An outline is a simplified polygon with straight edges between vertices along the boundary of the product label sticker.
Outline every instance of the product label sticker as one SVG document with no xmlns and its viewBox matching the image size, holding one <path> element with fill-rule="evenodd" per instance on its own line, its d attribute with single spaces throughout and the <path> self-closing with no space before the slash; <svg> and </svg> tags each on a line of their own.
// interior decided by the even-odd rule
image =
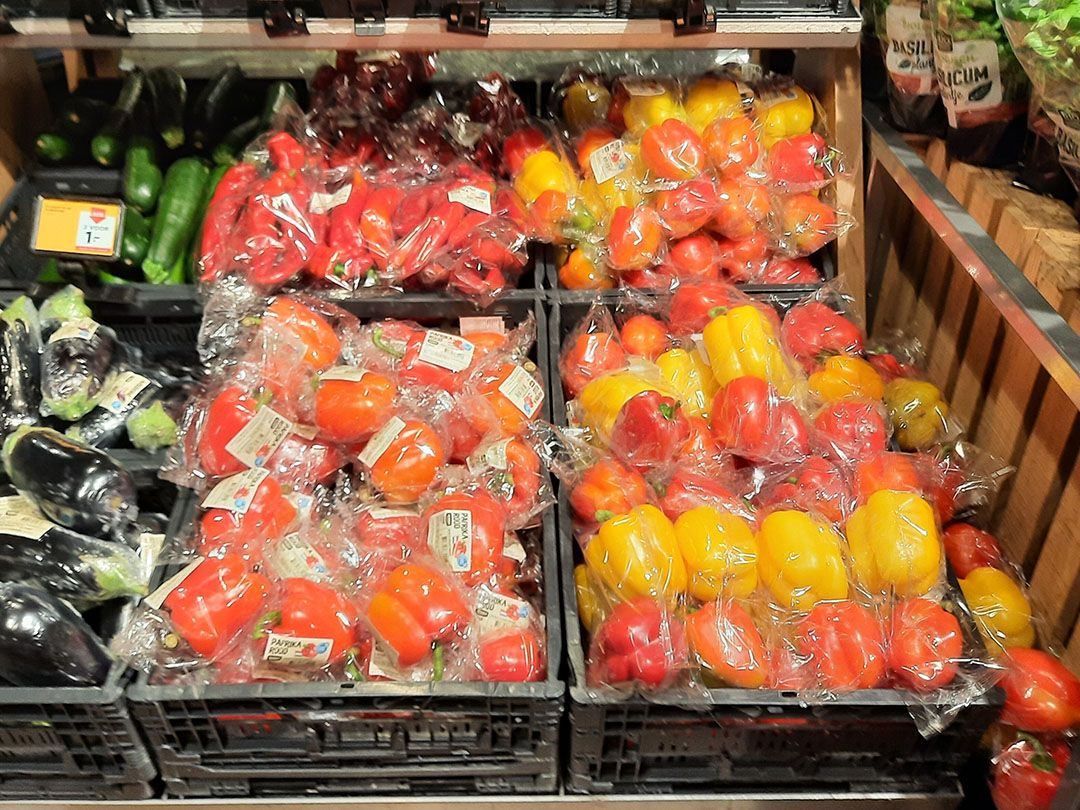
<svg viewBox="0 0 1080 810">
<path fill-rule="evenodd" d="M 1080 116 L 1068 110 L 1051 108 L 1046 104 L 1043 110 L 1055 125 L 1055 141 L 1059 151 L 1059 160 L 1061 164 L 1075 169 L 1080 168 Z"/>
<path fill-rule="evenodd" d="M 544 400 L 544 392 L 541 384 L 521 366 L 517 366 L 497 388 L 513 405 L 527 417 L 533 418 L 539 410 Z"/>
<path fill-rule="evenodd" d="M 36 506 L 28 499 L 21 495 L 0 498 L 0 533 L 19 537 L 30 540 L 38 540 L 55 525 L 41 516 Z"/>
<path fill-rule="evenodd" d="M 419 360 L 455 372 L 463 371 L 471 365 L 475 350 L 472 343 L 460 336 L 434 330 L 427 330 L 419 352 Z"/>
<path fill-rule="evenodd" d="M 508 534 L 505 539 L 503 552 L 503 556 L 521 563 L 525 561 L 526 557 L 526 551 L 517 536 L 513 534 Z"/>
<path fill-rule="evenodd" d="M 492 591 L 485 586 L 480 588 L 474 613 L 480 635 L 508 629 L 523 629 L 529 626 L 533 609 L 528 602 L 509 595 Z"/>
<path fill-rule="evenodd" d="M 264 468 L 251 468 L 221 480 L 207 495 L 201 503 L 201 508 L 205 509 L 218 508 L 227 510 L 239 515 L 246 514 L 258 488 L 270 472 Z"/>
<path fill-rule="evenodd" d="M 48 342 L 50 344 L 66 340 L 75 340 L 90 341 L 101 326 L 90 318 L 76 318 L 63 322 L 50 336 Z"/>
<path fill-rule="evenodd" d="M 33 251 L 77 255 L 108 259 L 117 256 L 121 231 L 122 206 L 117 202 L 38 197 L 36 201 L 35 224 L 31 242 Z"/>
<path fill-rule="evenodd" d="M 181 586 L 186 579 L 203 563 L 204 558 L 198 557 L 174 575 L 168 579 L 142 601 L 155 610 L 161 609 L 163 603 L 172 592 Z"/>
<path fill-rule="evenodd" d="M 309 209 L 312 213 L 321 214 L 327 213 L 338 206 L 343 204 L 348 201 L 351 195 L 352 188 L 352 184 L 346 184 L 334 192 L 317 192 L 312 195 Z"/>
<path fill-rule="evenodd" d="M 663 95 L 666 91 L 666 86 L 661 82 L 653 79 L 636 78 L 632 79 L 624 79 L 622 83 L 623 87 L 630 96 L 641 96 L 646 97 Z"/>
<path fill-rule="evenodd" d="M 453 115 L 446 125 L 447 131 L 454 140 L 467 149 L 473 148 L 487 130 L 487 125 L 470 119 L 466 114 L 459 112 Z"/>
<path fill-rule="evenodd" d="M 151 380 L 132 371 L 123 371 L 109 378 L 104 388 L 98 406 L 118 415 L 125 413 L 135 405 L 135 398 L 151 384 Z"/>
<path fill-rule="evenodd" d="M 487 215 L 492 214 L 491 195 L 488 190 L 472 186 L 463 186 L 449 191 L 447 197 L 450 202 L 457 202 L 471 209 Z"/>
<path fill-rule="evenodd" d="M 758 103 L 766 107 L 771 107 L 786 102 L 798 100 L 800 96 L 794 86 L 776 86 L 778 87 L 760 88 L 756 94 L 756 99 Z"/>
<path fill-rule="evenodd" d="M 377 642 L 373 645 L 368 667 L 368 676 L 396 680 L 401 680 L 400 673 L 394 660 L 381 643 Z"/>
<path fill-rule="evenodd" d="M 299 578 L 314 579 L 328 574 L 328 567 L 322 555 L 296 533 L 290 533 L 274 546 L 270 561 L 272 567 L 280 578 Z"/>
<path fill-rule="evenodd" d="M 598 148 L 590 154 L 589 161 L 596 183 L 603 183 L 617 176 L 627 169 L 629 162 L 625 153 L 623 140 L 616 139 Z"/>
<path fill-rule="evenodd" d="M 155 564 L 160 555 L 165 543 L 166 537 L 163 533 L 142 532 L 138 538 L 138 548 L 137 552 L 140 559 L 145 563 L 147 570 L 151 569 Z"/>
<path fill-rule="evenodd" d="M 433 553 L 445 561 L 454 573 L 467 572 L 471 570 L 472 554 L 471 550 L 473 537 L 472 514 L 470 510 L 442 510 L 430 516 L 428 528 L 428 544 Z"/>
<path fill-rule="evenodd" d="M 895 75 L 894 81 L 901 92 L 916 95 L 926 95 L 935 91 L 936 79 L 933 50 L 933 35 L 930 21 L 922 13 L 920 6 L 894 3 L 886 7 L 886 52 L 885 59 L 887 70 Z"/>
<path fill-rule="evenodd" d="M 293 423 L 291 429 L 292 433 L 300 437 L 309 441 L 314 440 L 320 431 L 317 426 Z"/>
<path fill-rule="evenodd" d="M 369 511 L 369 515 L 375 521 L 385 520 L 407 518 L 414 518 L 419 516 L 418 512 L 412 509 L 379 507 Z"/>
<path fill-rule="evenodd" d="M 378 461 L 405 427 L 406 423 L 397 416 L 393 416 L 388 421 L 368 442 L 359 456 L 359 460 L 366 466 L 371 467 Z"/>
<path fill-rule="evenodd" d="M 332 653 L 333 641 L 325 638 L 290 636 L 269 633 L 263 655 L 263 660 L 269 663 L 308 666 L 321 666 L 327 664 Z"/>
<path fill-rule="evenodd" d="M 503 318 L 499 316 L 464 316 L 459 319 L 459 332 L 463 337 L 477 332 L 490 333 L 505 334 L 506 328 Z"/>
<path fill-rule="evenodd" d="M 344 365 L 337 365 L 325 371 L 320 374 L 320 380 L 325 381 L 338 380 L 352 382 L 360 382 L 369 372 L 363 368 Z"/>
<path fill-rule="evenodd" d="M 490 469 L 504 471 L 508 469 L 509 465 L 507 454 L 507 447 L 513 439 L 509 438 L 488 446 L 481 452 L 475 453 L 467 459 L 467 466 L 470 472 L 475 473 Z"/>
<path fill-rule="evenodd" d="M 259 408 L 252 420 L 239 431 L 225 446 L 226 451 L 249 467 L 260 467 L 265 465 L 293 428 L 293 423 L 266 405 Z"/>
<path fill-rule="evenodd" d="M 994 40 L 955 40 L 948 32 L 940 31 L 935 42 L 935 60 L 938 82 L 950 126 L 957 127 L 959 114 L 991 108 L 1002 103 L 1003 95 L 997 44 Z"/>
</svg>

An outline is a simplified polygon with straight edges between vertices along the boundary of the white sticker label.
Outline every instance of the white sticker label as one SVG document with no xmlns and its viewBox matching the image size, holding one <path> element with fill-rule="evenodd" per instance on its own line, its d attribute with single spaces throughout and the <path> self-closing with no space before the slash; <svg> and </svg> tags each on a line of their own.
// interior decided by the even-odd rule
<svg viewBox="0 0 1080 810">
<path fill-rule="evenodd" d="M 544 400 L 544 393 L 543 388 L 522 366 L 517 366 L 500 385 L 498 389 L 513 405 L 527 417 L 532 418 L 539 410 Z"/>
<path fill-rule="evenodd" d="M 405 427 L 406 423 L 398 417 L 394 416 L 371 438 L 359 456 L 359 460 L 368 467 L 374 466 Z"/>
<path fill-rule="evenodd" d="M 522 544 L 516 535 L 511 534 L 507 536 L 504 543 L 503 556 L 521 563 L 526 559 L 526 552 Z"/>
<path fill-rule="evenodd" d="M 472 556 L 471 550 L 473 537 L 472 514 L 470 510 L 443 510 L 433 514 L 429 519 L 428 530 L 428 545 L 434 554 L 444 560 L 453 572 L 467 572 L 471 570 Z"/>
<path fill-rule="evenodd" d="M 230 454 L 249 467 L 263 467 L 294 427 L 292 422 L 269 407 L 264 406 L 259 408 L 252 420 L 246 425 L 226 444 L 225 448 Z"/>
<path fill-rule="evenodd" d="M 20 495 L 0 498 L 0 533 L 6 534 L 31 540 L 38 540 L 55 525 L 41 516 L 36 506 L 28 499 Z"/>
<path fill-rule="evenodd" d="M 939 32 L 936 42 L 935 59 L 938 80 L 950 127 L 958 127 L 958 115 L 968 112 L 991 108 L 1002 103 L 1003 95 L 997 44 L 994 40 L 955 40 L 946 32 Z"/>
<path fill-rule="evenodd" d="M 104 387 L 98 406 L 118 415 L 125 413 L 133 407 L 135 399 L 151 382 L 148 378 L 131 371 L 123 371 L 111 377 Z"/>
<path fill-rule="evenodd" d="M 481 452 L 475 453 L 467 459 L 467 466 L 470 472 L 475 473 L 490 469 L 504 471 L 508 469 L 507 447 L 513 438 L 500 441 L 487 447 Z"/>
<path fill-rule="evenodd" d="M 409 518 L 415 518 L 419 516 L 417 510 L 380 507 L 370 510 L 369 514 L 372 519 L 378 521 L 383 520 Z"/>
<path fill-rule="evenodd" d="M 47 343 L 51 344 L 64 340 L 74 339 L 88 341 L 95 335 L 99 328 L 99 324 L 90 318 L 77 318 L 64 322 L 50 337 Z"/>
<path fill-rule="evenodd" d="M 630 96 L 642 96 L 646 97 L 663 95 L 666 91 L 664 84 L 659 81 L 650 79 L 627 79 L 622 82 L 623 87 Z"/>
<path fill-rule="evenodd" d="M 343 365 L 339 365 L 331 368 L 325 371 L 320 374 L 320 380 L 325 381 L 338 380 L 352 382 L 360 382 L 369 372 L 362 368 Z"/>
<path fill-rule="evenodd" d="M 156 611 L 161 608 L 167 597 L 175 590 L 180 587 L 183 583 L 203 562 L 204 558 L 198 557 L 173 576 L 167 580 L 142 601 Z"/>
<path fill-rule="evenodd" d="M 318 427 L 311 425 L 305 425 L 293 423 L 291 429 L 292 433 L 300 437 L 309 441 L 315 439 L 319 431 Z"/>
<path fill-rule="evenodd" d="M 760 88 L 757 92 L 757 101 L 767 108 L 786 102 L 798 100 L 800 97 L 795 87 L 790 86 L 782 87 Z"/>
<path fill-rule="evenodd" d="M 429 329 L 426 333 L 419 352 L 419 360 L 455 372 L 459 372 L 468 368 L 472 362 L 475 350 L 473 344 L 460 336 Z"/>
<path fill-rule="evenodd" d="M 161 533 L 142 532 L 139 536 L 138 541 L 138 556 L 147 564 L 148 568 L 152 568 L 159 556 L 164 545 L 166 537 Z"/>
<path fill-rule="evenodd" d="M 523 629 L 529 626 L 533 608 L 526 601 L 504 594 L 495 592 L 485 587 L 480 587 L 474 614 L 476 618 L 478 631 L 482 635 L 508 629 Z"/>
<path fill-rule="evenodd" d="M 75 243 L 75 248 L 105 253 L 112 253 L 114 247 L 118 222 L 117 217 L 108 215 L 103 209 L 95 207 L 89 210 L 82 210 L 79 215 Z"/>
<path fill-rule="evenodd" d="M 1074 168 L 1080 168 L 1080 117 L 1068 110 L 1054 109 L 1044 106 L 1044 110 L 1055 126 L 1055 139 L 1059 152 L 1059 161 L 1064 165 Z"/>
<path fill-rule="evenodd" d="M 373 646 L 368 668 L 368 675 L 374 677 L 379 677 L 394 680 L 400 680 L 400 674 L 394 660 L 381 644 L 375 643 Z"/>
<path fill-rule="evenodd" d="M 492 213 L 490 191 L 473 186 L 463 186 L 449 191 L 447 196 L 449 201 L 459 203 L 471 209 L 488 215 Z"/>
<path fill-rule="evenodd" d="M 936 80 L 934 71 L 933 38 L 930 21 L 922 16 L 919 5 L 909 5 L 893 3 L 886 8 L 886 52 L 885 59 L 887 71 L 901 77 L 910 77 L 910 81 L 903 79 L 897 82 L 900 92 L 926 96 L 935 91 Z"/>
<path fill-rule="evenodd" d="M 219 482 L 207 495 L 201 504 L 202 509 L 220 508 L 242 515 L 248 511 L 258 488 L 270 472 L 264 468 L 252 468 L 231 476 Z"/>
<path fill-rule="evenodd" d="M 594 150 L 590 156 L 589 161 L 596 183 L 603 183 L 617 176 L 627 169 L 629 162 L 626 156 L 622 139 L 616 139 Z"/>
<path fill-rule="evenodd" d="M 319 214 L 323 214 L 327 213 L 334 208 L 347 202 L 351 196 L 352 184 L 346 184 L 334 192 L 317 192 L 312 195 L 309 210 L 314 213 Z"/>
<path fill-rule="evenodd" d="M 506 328 L 503 318 L 499 316 L 467 316 L 459 318 L 459 333 L 463 336 L 479 332 L 488 333 L 505 334 Z"/>
<path fill-rule="evenodd" d="M 473 148 L 487 130 L 487 124 L 473 121 L 464 113 L 458 112 L 447 122 L 446 128 L 452 138 L 467 149 Z"/>
<path fill-rule="evenodd" d="M 286 536 L 274 547 L 270 562 L 272 567 L 279 577 L 286 579 L 291 578 L 301 578 L 312 579 L 326 575 L 328 570 L 325 560 L 316 550 L 295 532 Z"/>
<path fill-rule="evenodd" d="M 275 664 L 311 666 L 321 666 L 327 664 L 331 656 L 333 644 L 332 639 L 280 635 L 272 633 L 268 635 L 263 657 L 264 661 Z"/>
</svg>

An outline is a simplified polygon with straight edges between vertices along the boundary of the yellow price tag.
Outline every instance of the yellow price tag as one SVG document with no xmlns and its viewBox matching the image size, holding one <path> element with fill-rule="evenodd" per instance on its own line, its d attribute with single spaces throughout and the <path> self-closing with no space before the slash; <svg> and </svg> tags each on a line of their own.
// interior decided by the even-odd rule
<svg viewBox="0 0 1080 810">
<path fill-rule="evenodd" d="M 38 197 L 36 201 L 32 245 L 32 251 L 73 256 L 112 259 L 118 255 L 124 209 L 122 203 L 106 200 L 99 200 Z"/>
</svg>

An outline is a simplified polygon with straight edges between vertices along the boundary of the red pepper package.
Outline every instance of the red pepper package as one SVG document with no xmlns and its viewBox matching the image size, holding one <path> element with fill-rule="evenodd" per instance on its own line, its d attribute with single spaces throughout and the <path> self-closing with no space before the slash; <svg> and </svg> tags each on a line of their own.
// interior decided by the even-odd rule
<svg viewBox="0 0 1080 810">
<path fill-rule="evenodd" d="M 467 468 L 472 474 L 480 477 L 484 485 L 506 510 L 508 528 L 517 529 L 534 524 L 543 510 L 555 502 L 544 466 L 531 438 L 527 435 L 482 441 L 466 460 Z"/>
<path fill-rule="evenodd" d="M 424 547 L 426 537 L 419 510 L 416 506 L 392 506 L 377 501 L 365 504 L 356 516 L 355 536 L 363 554 L 373 553 L 383 557 L 395 565 L 407 562 L 412 555 L 419 553 Z"/>
<path fill-rule="evenodd" d="M 1054 735 L 1038 735 L 1022 731 L 1015 735 L 1015 739 L 995 754 L 993 762 L 991 793 L 995 807 L 1005 810 L 1049 810 L 1060 789 L 1071 755 L 1069 739 Z"/>
<path fill-rule="evenodd" d="M 811 450 L 810 433 L 802 416 L 793 401 L 781 397 L 766 381 L 754 376 L 743 376 L 734 379 L 718 390 L 712 405 L 711 423 L 714 437 L 720 448 L 753 463 L 796 461 L 809 456 Z"/>
<path fill-rule="evenodd" d="M 627 353 L 621 343 L 619 332 L 608 308 L 598 301 L 590 309 L 587 315 L 564 340 L 559 362 L 560 375 L 565 393 L 571 398 L 579 396 L 588 383 L 607 373 L 625 368 L 628 363 Z"/>
<path fill-rule="evenodd" d="M 816 688 L 826 693 L 840 693 L 860 689 L 872 689 L 884 684 L 887 677 L 887 653 L 884 623 L 876 611 L 852 601 L 820 602 L 796 623 L 795 647 L 812 674 Z"/>
<path fill-rule="evenodd" d="M 833 355 L 858 356 L 862 354 L 866 341 L 863 328 L 853 313 L 850 298 L 834 285 L 827 285 L 793 306 L 785 313 L 781 328 L 781 337 L 785 350 L 800 363 L 808 373 L 817 370 Z"/>
<path fill-rule="evenodd" d="M 766 513 L 780 509 L 795 509 L 820 515 L 835 524 L 842 525 L 854 509 L 856 505 L 852 479 L 847 465 L 822 457 L 812 456 L 800 461 L 765 468 L 763 482 L 755 500 L 762 512 Z"/>
<path fill-rule="evenodd" d="M 689 658 L 685 628 L 682 621 L 661 604 L 644 595 L 616 605 L 596 629 L 590 644 L 587 681 L 592 686 L 608 685 L 639 688 L 654 691 L 672 686 L 687 674 Z"/>
</svg>

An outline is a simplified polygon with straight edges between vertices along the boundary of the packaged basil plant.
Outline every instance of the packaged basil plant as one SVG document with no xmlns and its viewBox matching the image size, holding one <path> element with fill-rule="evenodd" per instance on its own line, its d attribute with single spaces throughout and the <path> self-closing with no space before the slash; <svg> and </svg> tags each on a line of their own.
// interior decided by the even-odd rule
<svg viewBox="0 0 1080 810">
<path fill-rule="evenodd" d="M 992 0 L 932 0 L 935 67 L 948 125 L 946 137 L 947 147 L 953 158 L 976 165 L 1001 166 L 1015 162 L 1026 131 L 1026 115 L 1030 86 L 1024 71 L 1012 50 Z"/>
<path fill-rule="evenodd" d="M 934 60 L 930 0 L 875 0 L 872 9 L 876 36 L 879 40 L 887 76 L 887 93 L 890 118 L 895 126 L 903 130 L 933 135 L 943 135 L 945 131 L 945 116 L 938 87 Z"/>
</svg>

